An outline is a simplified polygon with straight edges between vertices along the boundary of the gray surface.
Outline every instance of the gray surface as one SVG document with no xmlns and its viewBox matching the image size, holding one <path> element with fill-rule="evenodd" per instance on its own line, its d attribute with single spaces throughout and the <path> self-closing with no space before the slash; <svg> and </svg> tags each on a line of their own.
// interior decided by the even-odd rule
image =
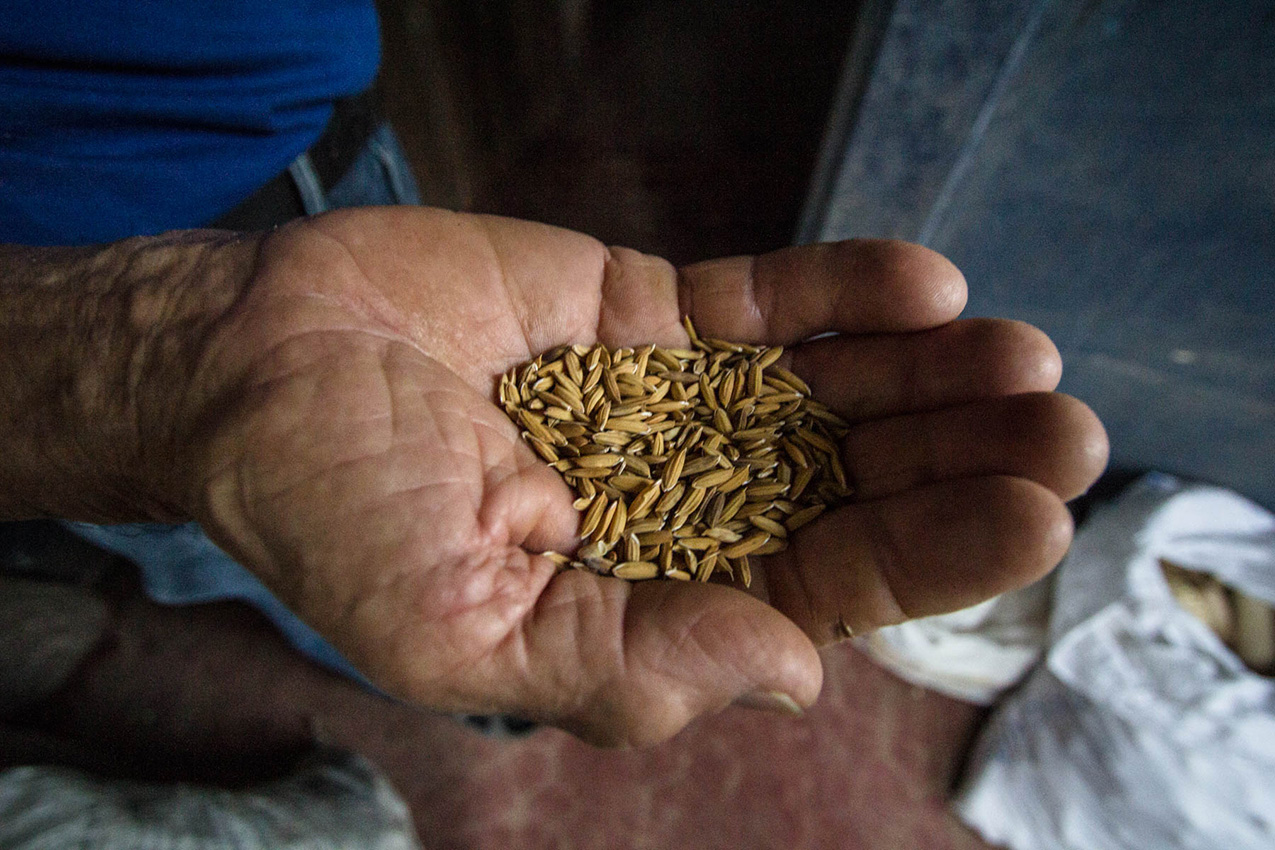
<svg viewBox="0 0 1275 850">
<path fill-rule="evenodd" d="M 360 850 L 421 850 L 408 808 L 377 768 L 360 755 L 327 749 L 318 751 L 287 777 L 245 788 L 234 789 L 178 783 L 166 784 L 104 779 L 69 768 L 53 766 L 23 766 L 0 772 L 0 846 L 9 850 L 46 850 L 50 848 L 79 848 L 83 850 Z"/>
<path fill-rule="evenodd" d="M 1275 154 L 1275 2 L 1049 2 L 901 0 L 896 4 L 858 113 L 839 155 L 831 197 L 812 218 L 811 238 L 889 235 L 923 242 L 950 256 L 964 270 L 972 288 L 968 314 L 1009 316 L 1034 322 L 1052 336 L 1065 357 L 1063 389 L 1085 399 L 1101 415 L 1112 437 L 1113 467 L 1161 469 L 1230 486 L 1270 507 L 1275 505 Z"/>
</svg>

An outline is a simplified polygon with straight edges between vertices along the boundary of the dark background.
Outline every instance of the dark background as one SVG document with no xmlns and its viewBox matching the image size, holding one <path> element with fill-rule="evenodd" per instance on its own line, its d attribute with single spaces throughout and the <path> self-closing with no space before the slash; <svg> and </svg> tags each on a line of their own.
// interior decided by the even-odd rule
<svg viewBox="0 0 1275 850">
<path fill-rule="evenodd" d="M 682 262 L 780 247 L 792 241 L 857 11 L 857 3 L 790 2 L 725 4 L 708 0 L 665 0 L 592 3 L 584 0 L 381 0 L 388 108 L 412 160 L 428 204 L 539 220 L 584 231 L 612 244 L 623 244 Z"/>
</svg>

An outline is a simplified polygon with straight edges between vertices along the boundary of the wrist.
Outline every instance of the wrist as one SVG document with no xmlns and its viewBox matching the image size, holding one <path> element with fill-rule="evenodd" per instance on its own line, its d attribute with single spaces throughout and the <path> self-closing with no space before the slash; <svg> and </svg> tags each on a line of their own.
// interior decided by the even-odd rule
<svg viewBox="0 0 1275 850">
<path fill-rule="evenodd" d="M 181 481 L 183 445 L 191 429 L 189 410 L 196 406 L 197 378 L 206 341 L 243 293 L 255 262 L 258 239 L 216 231 L 189 231 L 135 239 L 91 248 L 0 248 L 0 444 L 6 456 L 0 463 L 0 518 L 56 516 L 107 522 L 146 520 L 179 521 L 190 517 Z"/>
</svg>

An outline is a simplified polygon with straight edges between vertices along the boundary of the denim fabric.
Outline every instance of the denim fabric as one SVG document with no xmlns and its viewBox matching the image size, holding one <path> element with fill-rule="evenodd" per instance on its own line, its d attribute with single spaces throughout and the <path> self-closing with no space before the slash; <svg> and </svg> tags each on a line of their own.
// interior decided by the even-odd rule
<svg viewBox="0 0 1275 850">
<path fill-rule="evenodd" d="M 140 567 L 146 592 L 155 602 L 176 605 L 235 599 L 253 605 L 272 621 L 292 646 L 310 658 L 369 687 L 373 686 L 333 647 L 280 602 L 254 575 L 213 544 L 196 523 L 173 525 L 149 523 L 102 526 L 68 521 L 66 527 L 98 546 L 128 558 Z M 300 155 L 288 169 L 310 214 L 346 207 L 420 203 L 419 193 L 404 152 L 388 123 L 379 127 L 345 176 L 328 193 L 323 191 L 307 154 Z"/>
</svg>

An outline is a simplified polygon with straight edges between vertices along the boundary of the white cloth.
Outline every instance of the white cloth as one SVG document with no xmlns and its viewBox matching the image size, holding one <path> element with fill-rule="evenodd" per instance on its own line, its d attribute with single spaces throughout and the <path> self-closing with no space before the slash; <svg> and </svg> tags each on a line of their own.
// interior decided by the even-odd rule
<svg viewBox="0 0 1275 850">
<path fill-rule="evenodd" d="M 1086 522 L 1058 575 L 1046 662 L 996 712 L 975 749 L 967 779 L 956 801 L 957 813 L 988 840 L 1016 850 L 1188 850 L 1270 850 L 1275 847 L 1275 680 L 1254 674 L 1206 626 L 1176 603 L 1162 573 L 1161 558 L 1208 575 L 1275 605 L 1275 516 L 1232 492 L 1154 474 Z"/>
<path fill-rule="evenodd" d="M 895 626 L 886 627 L 856 639 L 857 645 L 878 663 L 906 681 L 970 703 L 991 706 L 1003 692 L 1018 682 L 1039 659 L 1046 642 L 1051 584 L 1047 579 L 1023 589 L 1002 595 L 961 611 L 908 621 Z"/>
</svg>

